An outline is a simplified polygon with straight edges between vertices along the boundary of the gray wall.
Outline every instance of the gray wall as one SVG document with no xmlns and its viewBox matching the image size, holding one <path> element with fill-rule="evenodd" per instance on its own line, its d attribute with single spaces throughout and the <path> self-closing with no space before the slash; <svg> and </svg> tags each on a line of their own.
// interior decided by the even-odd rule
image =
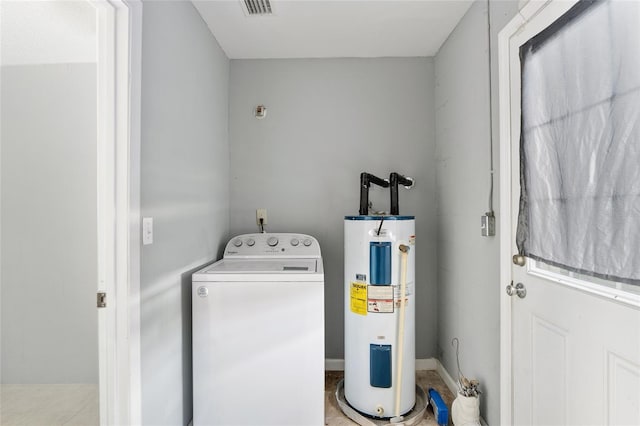
<svg viewBox="0 0 640 426">
<path fill-rule="evenodd" d="M 231 176 L 231 234 L 256 232 L 255 208 L 268 209 L 268 232 L 306 232 L 319 238 L 325 265 L 326 358 L 343 358 L 343 216 L 358 214 L 359 200 L 359 175 L 363 170 L 385 178 L 394 171 L 414 177 L 417 185 L 410 191 L 400 190 L 400 213 L 416 215 L 417 249 L 417 282 L 416 355 L 420 358 L 436 356 L 436 264 L 434 126 L 433 60 L 426 58 L 405 59 L 241 60 L 231 60 L 230 103 Z M 388 190 L 372 189 L 371 198 L 376 209 L 389 210 Z M 258 121 L 251 112 L 257 104 L 264 104 L 268 109 L 266 118 Z"/>
<path fill-rule="evenodd" d="M 450 343 L 455 336 L 460 339 L 460 364 L 464 375 L 480 379 L 483 392 L 480 411 L 489 424 L 498 424 L 500 392 L 499 380 L 500 344 L 499 338 L 500 310 L 499 301 L 504 287 L 499 281 L 499 236 L 489 238 L 480 236 L 480 216 L 488 210 L 490 156 L 489 151 L 489 80 L 487 26 L 487 4 L 483 1 L 474 3 L 435 57 L 436 89 L 437 210 L 438 246 L 438 356 L 452 377 L 457 377 L 455 349 Z M 491 1 L 491 25 L 492 83 L 494 142 L 494 210 L 498 208 L 499 155 L 497 41 L 497 33 L 517 11 L 517 2 Z"/>
<path fill-rule="evenodd" d="M 1 215 L 1 311 L 2 383 L 98 383 L 97 315 L 95 305 L 95 294 L 97 286 L 96 189 L 96 64 L 52 64 L 2 67 L 1 94 Z"/>
<path fill-rule="evenodd" d="M 192 416 L 191 341 L 191 272 L 196 268 L 218 257 L 228 236 L 229 206 L 228 91 L 229 61 L 190 2 L 167 2 L 145 1 L 143 14 L 141 199 L 142 215 L 154 217 L 154 243 L 142 248 L 141 282 L 142 420 L 145 425 L 186 425 Z"/>
</svg>

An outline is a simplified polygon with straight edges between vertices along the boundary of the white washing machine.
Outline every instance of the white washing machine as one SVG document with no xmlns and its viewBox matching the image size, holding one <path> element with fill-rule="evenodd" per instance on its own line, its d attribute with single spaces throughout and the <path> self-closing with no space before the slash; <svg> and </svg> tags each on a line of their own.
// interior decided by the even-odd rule
<svg viewBox="0 0 640 426">
<path fill-rule="evenodd" d="M 223 259 L 193 274 L 192 302 L 193 354 L 193 426 L 229 425 L 324 425 L 324 272 L 320 248 L 316 239 L 308 235 L 287 233 L 259 233 L 242 235 L 232 238 L 226 246 Z"/>
</svg>

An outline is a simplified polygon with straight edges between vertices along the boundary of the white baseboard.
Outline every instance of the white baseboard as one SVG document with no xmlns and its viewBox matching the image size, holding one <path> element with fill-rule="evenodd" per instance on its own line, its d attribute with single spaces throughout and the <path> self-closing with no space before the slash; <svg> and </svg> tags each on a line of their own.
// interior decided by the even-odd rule
<svg viewBox="0 0 640 426">
<path fill-rule="evenodd" d="M 415 369 L 418 370 L 437 370 L 438 361 L 434 358 L 430 358 L 426 359 L 416 359 L 415 362 Z"/>
<path fill-rule="evenodd" d="M 325 359 L 325 370 L 328 371 L 344 371 L 344 359 Z"/>
<path fill-rule="evenodd" d="M 448 372 L 439 360 L 435 360 L 437 364 L 437 366 L 435 369 L 443 380 L 451 392 L 456 395 L 458 391 L 458 387 L 457 383 Z"/>
</svg>

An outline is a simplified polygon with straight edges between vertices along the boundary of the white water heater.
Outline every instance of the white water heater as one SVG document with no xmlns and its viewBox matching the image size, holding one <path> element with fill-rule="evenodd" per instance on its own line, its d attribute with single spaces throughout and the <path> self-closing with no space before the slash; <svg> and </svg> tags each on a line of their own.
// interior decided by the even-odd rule
<svg viewBox="0 0 640 426">
<path fill-rule="evenodd" d="M 403 415 L 412 409 L 416 400 L 415 370 L 415 218 L 411 216 L 390 215 L 372 216 L 362 214 L 357 216 L 346 216 L 344 224 L 345 238 L 345 367 L 344 390 L 345 398 L 352 407 L 361 412 L 376 417 L 392 417 Z M 406 251 L 406 276 L 403 271 L 402 250 Z M 402 278 L 405 278 L 404 304 L 402 300 Z"/>
</svg>

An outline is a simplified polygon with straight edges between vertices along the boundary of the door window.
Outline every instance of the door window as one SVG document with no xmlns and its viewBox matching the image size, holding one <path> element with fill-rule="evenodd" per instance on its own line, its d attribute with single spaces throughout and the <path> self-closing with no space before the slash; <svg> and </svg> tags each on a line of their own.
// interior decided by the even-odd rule
<svg viewBox="0 0 640 426">
<path fill-rule="evenodd" d="M 521 159 L 521 192 L 517 234 L 517 244 L 520 253 L 541 263 L 548 269 L 572 275 L 576 278 L 586 277 L 598 283 L 617 283 L 624 290 L 640 288 L 640 2 L 600 1 L 582 1 L 520 48 L 522 88 Z"/>
</svg>

